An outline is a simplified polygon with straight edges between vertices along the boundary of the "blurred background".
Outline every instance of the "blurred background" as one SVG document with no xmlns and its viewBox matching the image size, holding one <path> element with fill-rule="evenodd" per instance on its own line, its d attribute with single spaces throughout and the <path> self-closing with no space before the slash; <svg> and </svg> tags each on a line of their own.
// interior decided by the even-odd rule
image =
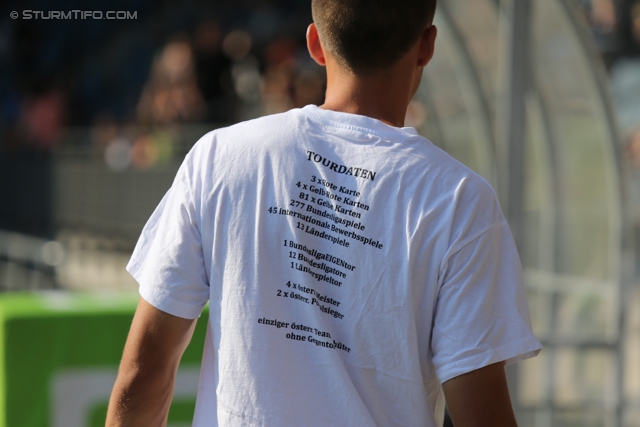
<svg viewBox="0 0 640 427">
<path fill-rule="evenodd" d="M 309 0 L 200 0 L 6 1 L 0 5 L 0 292 L 0 427 L 32 426 L 75 427 L 103 425 L 106 403 L 135 303 L 136 285 L 124 269 L 143 225 L 170 185 L 185 154 L 207 131 L 247 119 L 323 102 L 326 75 L 307 55 L 304 36 L 311 19 Z M 534 327 L 545 348 L 539 357 L 508 369 L 519 424 L 524 427 L 640 426 L 640 257 L 635 249 L 640 239 L 640 0 L 441 0 L 436 20 L 440 32 L 435 60 L 426 69 L 421 88 L 409 109 L 406 123 L 488 179 L 497 191 L 519 247 L 526 278 Z M 190 426 L 203 329 L 199 331 L 181 369 L 169 426 Z"/>
</svg>

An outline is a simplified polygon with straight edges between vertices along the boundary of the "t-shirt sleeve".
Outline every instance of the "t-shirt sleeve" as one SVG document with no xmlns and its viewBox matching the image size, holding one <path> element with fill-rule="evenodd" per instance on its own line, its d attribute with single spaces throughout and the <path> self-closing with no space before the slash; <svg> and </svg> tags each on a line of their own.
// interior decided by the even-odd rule
<svg viewBox="0 0 640 427">
<path fill-rule="evenodd" d="M 513 363 L 537 355 L 542 348 L 532 330 L 523 277 L 517 251 L 507 223 L 503 220 L 458 243 L 449 251 L 441 272 L 441 283 L 437 303 L 431 344 L 434 364 L 441 382 L 497 362 Z"/>
<path fill-rule="evenodd" d="M 141 297 L 155 307 L 167 313 L 183 318 L 194 319 L 199 316 L 209 297 L 209 283 L 205 268 L 197 209 L 193 194 L 191 152 L 181 166 L 170 189 L 165 195 L 145 226 L 126 269 L 138 283 Z"/>
</svg>

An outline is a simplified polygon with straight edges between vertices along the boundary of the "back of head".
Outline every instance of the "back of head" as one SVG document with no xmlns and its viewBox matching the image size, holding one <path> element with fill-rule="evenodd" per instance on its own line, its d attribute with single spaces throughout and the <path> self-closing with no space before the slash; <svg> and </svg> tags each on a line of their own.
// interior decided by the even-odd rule
<svg viewBox="0 0 640 427">
<path fill-rule="evenodd" d="M 341 66 L 348 70 L 360 74 L 391 67 L 413 46 L 424 29 L 432 22 L 436 7 L 436 0 L 312 0 L 312 8 L 313 18 L 324 46 L 336 59 Z"/>
</svg>

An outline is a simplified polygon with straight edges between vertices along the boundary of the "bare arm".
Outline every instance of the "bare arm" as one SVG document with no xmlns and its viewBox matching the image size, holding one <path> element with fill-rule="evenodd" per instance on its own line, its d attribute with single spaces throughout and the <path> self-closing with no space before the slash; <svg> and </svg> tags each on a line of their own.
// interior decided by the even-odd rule
<svg viewBox="0 0 640 427">
<path fill-rule="evenodd" d="M 157 309 L 141 298 L 138 305 L 126 343 L 116 382 L 110 399 L 106 423 L 106 427 L 144 426 L 153 427 L 165 425 L 173 393 L 175 377 L 181 357 L 192 336 L 196 321 L 173 316 Z"/>
<path fill-rule="evenodd" d="M 454 378 L 444 383 L 443 388 L 451 417 L 455 427 L 518 427 L 512 408 L 504 367 L 504 363 L 500 362 Z"/>
</svg>

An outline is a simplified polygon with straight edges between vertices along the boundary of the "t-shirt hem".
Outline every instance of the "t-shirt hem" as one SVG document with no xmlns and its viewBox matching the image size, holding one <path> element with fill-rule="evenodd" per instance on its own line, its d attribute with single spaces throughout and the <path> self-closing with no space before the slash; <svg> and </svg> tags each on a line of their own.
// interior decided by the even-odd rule
<svg viewBox="0 0 640 427">
<path fill-rule="evenodd" d="M 139 286 L 139 295 L 147 302 L 156 308 L 164 312 L 180 318 L 189 319 L 196 319 L 200 317 L 203 307 L 196 308 L 189 304 L 169 299 L 165 296 L 159 294 L 153 290 L 143 286 Z"/>
<path fill-rule="evenodd" d="M 188 319 L 196 319 L 200 317 L 204 305 L 198 306 L 174 300 L 168 296 L 170 291 L 155 287 L 146 286 L 140 272 L 137 268 L 139 264 L 131 262 L 127 265 L 126 269 L 136 281 L 139 285 L 138 291 L 141 297 L 148 303 L 159 310 L 177 317 Z"/>
<path fill-rule="evenodd" d="M 437 371 L 439 379 L 442 383 L 459 376 L 498 362 L 503 362 L 507 365 L 518 362 L 537 356 L 542 349 L 542 346 L 536 337 L 532 335 L 525 339 L 486 351 L 441 367 Z"/>
</svg>

